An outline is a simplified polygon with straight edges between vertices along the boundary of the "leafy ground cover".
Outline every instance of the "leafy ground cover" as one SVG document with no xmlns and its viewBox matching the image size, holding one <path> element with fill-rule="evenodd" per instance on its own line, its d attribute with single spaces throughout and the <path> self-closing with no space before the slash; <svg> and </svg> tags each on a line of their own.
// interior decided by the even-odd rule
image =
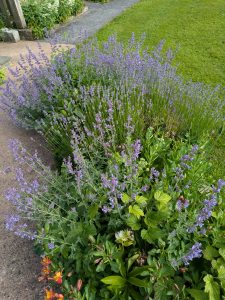
<svg viewBox="0 0 225 300">
<path fill-rule="evenodd" d="M 100 40 L 107 40 L 108 36 L 113 33 L 117 33 L 119 40 L 126 41 L 133 31 L 138 36 L 146 34 L 145 46 L 149 46 L 151 48 L 157 44 L 164 38 L 166 42 L 166 48 L 171 47 L 173 50 L 178 49 L 175 62 L 178 64 L 178 71 L 186 78 L 207 83 L 214 85 L 220 84 L 225 85 L 225 44 L 223 28 L 225 27 L 225 8 L 223 0 L 189 0 L 161 0 L 142 0 L 104 27 L 97 35 Z"/>
<path fill-rule="evenodd" d="M 127 48 L 112 36 L 102 45 L 93 40 L 63 52 L 53 45 L 54 51 L 51 61 L 41 49 L 39 58 L 29 51 L 27 59 L 21 58 L 20 69 L 10 70 L 15 79 L 8 80 L 2 90 L 1 100 L 16 123 L 27 128 L 34 128 L 44 135 L 56 158 L 58 170 L 52 171 L 45 167 L 38 158 L 37 154 L 31 155 L 16 141 L 11 141 L 10 146 L 17 162 L 22 166 L 15 171 L 19 187 L 12 187 L 6 194 L 6 198 L 15 205 L 18 213 L 7 218 L 6 227 L 17 235 L 35 240 L 37 251 L 44 256 L 41 280 L 47 281 L 46 299 L 161 299 L 200 299 L 219 300 L 225 296 L 224 283 L 225 260 L 223 187 L 225 182 L 214 174 L 215 166 L 211 156 L 214 138 L 219 136 L 224 118 L 224 100 L 220 89 L 184 81 L 177 74 L 172 62 L 172 51 L 164 51 L 162 42 L 152 52 L 144 51 L 142 42 L 136 41 L 132 35 Z M 36 178 L 27 182 L 23 172 L 24 167 L 35 170 Z M 36 230 L 29 226 L 29 222 L 36 222 Z"/>
</svg>

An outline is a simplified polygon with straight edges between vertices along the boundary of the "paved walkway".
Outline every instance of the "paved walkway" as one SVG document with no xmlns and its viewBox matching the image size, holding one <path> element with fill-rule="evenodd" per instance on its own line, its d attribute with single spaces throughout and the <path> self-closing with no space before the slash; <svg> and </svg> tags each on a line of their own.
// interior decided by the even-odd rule
<svg viewBox="0 0 225 300">
<path fill-rule="evenodd" d="M 43 300 L 42 287 L 38 282 L 37 278 L 40 272 L 40 259 L 33 253 L 33 246 L 31 242 L 21 239 L 6 231 L 4 225 L 5 216 L 13 213 L 13 208 L 4 199 L 4 191 L 9 187 L 14 186 L 15 182 L 11 172 L 5 176 L 0 172 L 0 267 L 0 300 Z M 106 4 L 92 3 L 88 2 L 88 11 L 70 23 L 62 27 L 57 32 L 61 37 L 60 42 L 75 43 L 77 40 L 81 31 L 85 31 L 89 37 L 92 35 L 100 28 L 138 0 L 115 0 Z M 27 147 L 31 150 L 37 148 L 43 157 L 51 159 L 48 153 L 39 147 L 40 139 L 35 133 L 26 131 L 13 125 L 12 123 L 4 113 L 0 112 L 0 171 L 13 164 L 13 160 L 7 146 L 8 140 L 12 138 L 18 138 Z M 35 52 L 39 51 L 35 42 L 22 41 L 16 44 L 4 43 L 0 43 L 0 55 L 2 58 L 0 61 L 0 67 L 3 62 L 8 62 L 8 58 L 11 58 L 10 64 L 15 65 L 18 60 L 20 54 L 25 54 L 27 45 Z M 50 48 L 48 42 L 42 42 L 42 45 L 48 54 L 50 54 Z M 70 37 L 69 41 L 61 36 L 65 34 Z M 35 136 L 36 143 L 29 138 Z"/>
<path fill-rule="evenodd" d="M 85 32 L 88 37 L 92 36 L 101 28 L 126 9 L 132 5 L 138 2 L 140 0 L 114 0 L 104 4 L 91 2 L 86 2 L 88 9 L 85 13 L 74 19 L 74 21 L 69 24 L 64 26 L 57 30 L 57 34 L 62 37 L 59 38 L 59 42 L 64 43 L 69 43 L 73 44 L 80 40 L 80 34 Z"/>
</svg>

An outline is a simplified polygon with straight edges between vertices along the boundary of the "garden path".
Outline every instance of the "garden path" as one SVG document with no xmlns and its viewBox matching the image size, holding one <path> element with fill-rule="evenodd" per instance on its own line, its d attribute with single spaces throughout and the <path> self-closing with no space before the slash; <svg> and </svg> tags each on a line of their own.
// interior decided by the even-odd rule
<svg viewBox="0 0 225 300">
<path fill-rule="evenodd" d="M 80 40 L 80 34 L 85 32 L 86 36 L 90 37 L 94 35 L 97 31 L 127 8 L 134 4 L 140 0 L 114 0 L 107 3 L 101 4 L 102 3 L 84 2 L 89 9 L 86 11 L 67 25 L 59 27 L 56 31 L 58 37 L 58 41 L 62 43 L 67 43 L 71 44 L 75 43 Z"/>
<path fill-rule="evenodd" d="M 42 286 L 37 279 L 40 272 L 40 260 L 38 256 L 34 254 L 32 243 L 17 237 L 5 230 L 4 222 L 5 216 L 13 213 L 13 208 L 4 199 L 4 193 L 7 188 L 12 187 L 14 183 L 13 173 L 8 169 L 7 175 L 0 171 L 0 300 L 39 300 L 43 299 Z M 69 41 L 71 44 L 77 42 L 81 31 L 85 31 L 88 36 L 93 35 L 96 31 L 129 6 L 139 0 L 115 0 L 104 5 L 100 4 L 87 2 L 89 10 L 73 21 L 57 30 L 57 35 L 62 36 L 65 34 L 72 37 Z M 0 144 L 1 148 L 0 155 L 0 170 L 5 170 L 8 166 L 13 165 L 13 159 L 7 147 L 9 139 L 17 138 L 31 151 L 37 148 L 47 162 L 51 161 L 51 155 L 41 145 L 41 140 L 39 136 L 33 132 L 28 132 L 12 124 L 12 123 L 4 112 L 0 112 Z M 16 65 L 20 54 L 25 54 L 27 46 L 35 52 L 39 51 L 36 42 L 21 41 L 15 44 L 5 43 L 0 43 L 0 56 L 4 57 L 2 61 L 6 58 L 11 58 L 11 65 Z M 41 42 L 42 46 L 47 53 L 50 54 L 50 45 L 46 42 Z M 68 39 L 61 37 L 60 42 L 68 43 Z M 34 141 L 31 137 L 36 139 Z"/>
</svg>

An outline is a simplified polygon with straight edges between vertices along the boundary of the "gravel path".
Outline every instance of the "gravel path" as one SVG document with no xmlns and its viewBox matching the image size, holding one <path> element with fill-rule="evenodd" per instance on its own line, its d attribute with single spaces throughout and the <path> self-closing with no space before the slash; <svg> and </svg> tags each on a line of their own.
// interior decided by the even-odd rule
<svg viewBox="0 0 225 300">
<path fill-rule="evenodd" d="M 37 279 L 40 273 L 40 258 L 34 254 L 32 242 L 19 238 L 5 230 L 4 222 L 5 216 L 13 213 L 13 208 L 9 203 L 4 200 L 4 192 L 10 187 L 14 186 L 15 182 L 12 172 L 5 175 L 0 171 L 0 300 L 43 300 L 43 286 L 39 283 Z M 85 31 L 88 36 L 92 35 L 100 28 L 138 0 L 115 0 L 106 4 L 93 3 L 87 2 L 88 11 L 76 18 L 68 24 L 63 26 L 57 30 L 57 35 L 61 36 L 59 43 L 74 43 L 78 40 L 80 33 Z M 0 155 L 0 170 L 3 170 L 14 163 L 7 146 L 9 139 L 14 138 L 21 140 L 24 145 L 31 151 L 37 149 L 47 161 L 51 161 L 51 155 L 42 147 L 40 147 L 41 139 L 33 132 L 28 132 L 13 125 L 6 115 L 0 111 L 0 144 L 1 148 Z M 30 42 L 22 41 L 16 44 L 0 43 L 0 56 L 7 58 L 11 58 L 11 62 L 14 66 L 18 60 L 20 54 L 24 54 L 28 45 L 34 52 L 37 47 L 35 42 Z M 50 48 L 48 43 L 44 42 L 43 46 L 47 53 L 50 53 Z M 71 39 L 61 37 L 65 34 Z M 30 139 L 34 137 L 36 142 Z"/>
<path fill-rule="evenodd" d="M 40 273 L 40 258 L 34 254 L 32 242 L 15 236 L 13 233 L 6 231 L 4 223 L 5 216 L 13 214 L 13 209 L 11 205 L 4 200 L 4 193 L 6 189 L 15 186 L 15 180 L 12 172 L 5 174 L 1 171 L 0 176 L 0 255 L 0 300 L 38 300 L 43 299 L 43 290 L 42 286 L 37 280 Z M 14 165 L 14 161 L 8 148 L 8 143 L 9 139 L 14 138 L 21 140 L 24 145 L 32 151 L 39 147 L 39 152 L 43 153 L 43 149 L 38 145 L 41 141 L 39 137 L 33 132 L 27 132 L 14 126 L 8 118 L 2 113 L 0 113 L 0 143 L 1 147 L 0 158 L 0 169 L 4 170 L 10 166 Z M 31 137 L 35 138 L 36 143 L 30 139 Z M 49 152 L 44 154 L 46 155 L 50 158 Z"/>
<path fill-rule="evenodd" d="M 73 44 L 80 40 L 80 34 L 85 32 L 88 37 L 92 36 L 101 28 L 110 21 L 117 16 L 127 8 L 138 2 L 140 0 L 114 0 L 107 3 L 101 4 L 102 3 L 85 2 L 88 8 L 88 10 L 83 14 L 76 18 L 71 22 L 67 25 L 63 26 L 56 31 L 57 35 L 59 36 L 58 41 L 62 43 L 66 43 Z"/>
</svg>

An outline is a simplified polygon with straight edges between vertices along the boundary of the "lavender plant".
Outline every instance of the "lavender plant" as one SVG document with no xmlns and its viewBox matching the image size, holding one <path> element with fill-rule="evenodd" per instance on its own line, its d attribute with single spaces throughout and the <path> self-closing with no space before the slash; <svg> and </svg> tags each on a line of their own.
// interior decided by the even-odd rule
<svg viewBox="0 0 225 300">
<path fill-rule="evenodd" d="M 97 113 L 106 122 L 105 116 L 109 114 L 108 110 L 113 110 L 110 116 L 114 119 L 109 121 L 115 128 L 115 139 L 120 142 L 126 135 L 125 123 L 129 118 L 134 121 L 134 139 L 143 136 L 149 126 L 160 126 L 175 136 L 190 131 L 193 137 L 199 137 L 205 131 L 211 132 L 219 129 L 223 123 L 224 100 L 218 87 L 213 90 L 202 84 L 190 83 L 183 82 L 181 78 L 176 75 L 176 69 L 171 65 L 173 57 L 170 50 L 164 55 L 162 42 L 152 53 L 142 48 L 142 42 L 137 42 L 133 35 L 127 47 L 117 41 L 115 37 L 110 37 L 108 41 L 101 46 L 94 39 L 65 51 L 61 51 L 53 45 L 53 58 L 49 60 L 40 48 L 40 56 L 35 56 L 30 50 L 26 58 L 21 57 L 20 68 L 11 71 L 15 80 L 10 79 L 2 90 L 1 103 L 9 110 L 11 115 L 16 122 L 28 128 L 37 128 L 46 135 L 58 141 L 55 149 L 59 150 L 60 142 L 64 141 L 62 149 L 66 148 L 69 153 L 70 135 L 67 134 L 77 121 L 82 122 L 84 128 L 90 130 Z M 64 152 L 60 157 L 64 157 Z"/>
</svg>

